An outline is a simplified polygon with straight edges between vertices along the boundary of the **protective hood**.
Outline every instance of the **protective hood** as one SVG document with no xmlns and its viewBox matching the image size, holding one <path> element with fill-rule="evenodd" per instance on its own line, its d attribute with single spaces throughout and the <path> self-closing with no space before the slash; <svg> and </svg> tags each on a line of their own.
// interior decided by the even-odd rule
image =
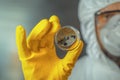
<svg viewBox="0 0 120 80">
<path fill-rule="evenodd" d="M 86 51 L 89 56 L 93 58 L 100 58 L 101 56 L 105 56 L 104 55 L 100 49 L 99 45 L 97 41 L 95 29 L 95 13 L 99 10 L 113 3 L 120 2 L 120 0 L 80 0 L 79 6 L 78 9 L 78 13 L 79 19 L 81 24 L 80 25 L 81 32 L 84 40 L 87 44 L 87 46 Z"/>
</svg>

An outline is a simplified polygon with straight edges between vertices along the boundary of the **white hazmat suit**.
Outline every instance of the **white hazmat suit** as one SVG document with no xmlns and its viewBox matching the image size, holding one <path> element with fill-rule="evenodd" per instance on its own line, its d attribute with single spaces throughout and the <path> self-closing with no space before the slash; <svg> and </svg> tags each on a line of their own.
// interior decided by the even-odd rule
<svg viewBox="0 0 120 80">
<path fill-rule="evenodd" d="M 79 59 L 74 68 L 70 77 L 69 76 L 69 80 L 120 80 L 120 69 L 117 64 L 106 56 L 105 55 L 100 48 L 100 47 L 97 40 L 96 36 L 95 27 L 95 13 L 99 10 L 113 3 L 120 2 L 120 0 L 80 0 L 78 11 L 79 10 L 78 16 L 79 14 L 80 24 L 81 22 L 80 27 L 84 41 L 87 43 L 86 53 L 88 54 Z"/>
</svg>

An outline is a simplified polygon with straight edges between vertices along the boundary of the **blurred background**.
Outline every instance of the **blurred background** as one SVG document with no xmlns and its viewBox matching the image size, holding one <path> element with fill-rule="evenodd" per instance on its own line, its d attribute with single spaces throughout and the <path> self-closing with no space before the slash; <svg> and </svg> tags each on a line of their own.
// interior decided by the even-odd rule
<svg viewBox="0 0 120 80">
<path fill-rule="evenodd" d="M 21 66 L 20 62 L 18 58 L 16 45 L 15 40 L 15 30 L 17 25 L 22 24 L 26 30 L 27 34 L 28 35 L 31 30 L 40 20 L 44 18 L 48 18 L 52 15 L 54 14 L 58 16 L 60 18 L 62 27 L 63 26 L 66 25 L 71 25 L 79 29 L 79 23 L 77 11 L 78 4 L 79 0 L 0 0 L 0 80 L 24 80 L 21 68 Z M 64 56 L 64 52 L 62 52 L 57 48 L 58 55 L 59 57 L 63 57 Z"/>
</svg>

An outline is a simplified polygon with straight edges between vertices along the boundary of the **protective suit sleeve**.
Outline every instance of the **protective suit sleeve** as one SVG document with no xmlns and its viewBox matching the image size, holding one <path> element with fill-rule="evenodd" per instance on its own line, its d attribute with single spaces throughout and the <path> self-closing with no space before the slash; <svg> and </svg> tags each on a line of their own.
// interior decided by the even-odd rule
<svg viewBox="0 0 120 80">
<path fill-rule="evenodd" d="M 73 68 L 76 61 L 82 50 L 83 46 L 83 42 L 80 40 L 76 41 L 73 46 L 75 46 L 76 47 L 72 50 L 67 52 L 67 54 L 63 59 L 59 59 L 56 54 L 56 51 L 54 43 L 54 36 L 57 31 L 61 28 L 59 18 L 57 16 L 53 15 L 53 17 L 52 15 L 48 21 L 48 19 L 44 19 L 39 22 L 32 30 L 27 38 L 26 37 L 26 32 L 24 28 L 21 25 L 17 26 L 16 31 L 16 43 L 17 45 L 19 58 L 21 62 L 22 66 L 22 68 L 25 80 L 67 80 L 69 75 L 70 75 L 72 68 Z"/>
</svg>

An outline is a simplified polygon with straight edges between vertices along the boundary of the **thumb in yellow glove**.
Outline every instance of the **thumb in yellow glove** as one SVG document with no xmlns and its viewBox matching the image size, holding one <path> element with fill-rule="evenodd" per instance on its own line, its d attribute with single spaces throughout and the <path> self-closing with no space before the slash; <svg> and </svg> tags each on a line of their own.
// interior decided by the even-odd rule
<svg viewBox="0 0 120 80">
<path fill-rule="evenodd" d="M 25 30 L 21 25 L 16 28 L 16 42 L 18 49 L 19 57 L 22 64 L 23 73 L 24 73 L 25 80 L 67 80 L 77 59 L 81 52 L 83 47 L 83 42 L 79 40 L 75 43 L 74 44 L 75 48 L 72 50 L 68 51 L 66 56 L 62 59 L 60 59 L 57 57 L 54 43 L 54 36 L 57 31 L 61 28 L 60 26 L 60 22 L 58 17 L 54 15 L 48 20 L 46 19 L 41 20 L 33 29 L 29 35 L 27 39 L 26 38 L 26 34 Z"/>
</svg>

